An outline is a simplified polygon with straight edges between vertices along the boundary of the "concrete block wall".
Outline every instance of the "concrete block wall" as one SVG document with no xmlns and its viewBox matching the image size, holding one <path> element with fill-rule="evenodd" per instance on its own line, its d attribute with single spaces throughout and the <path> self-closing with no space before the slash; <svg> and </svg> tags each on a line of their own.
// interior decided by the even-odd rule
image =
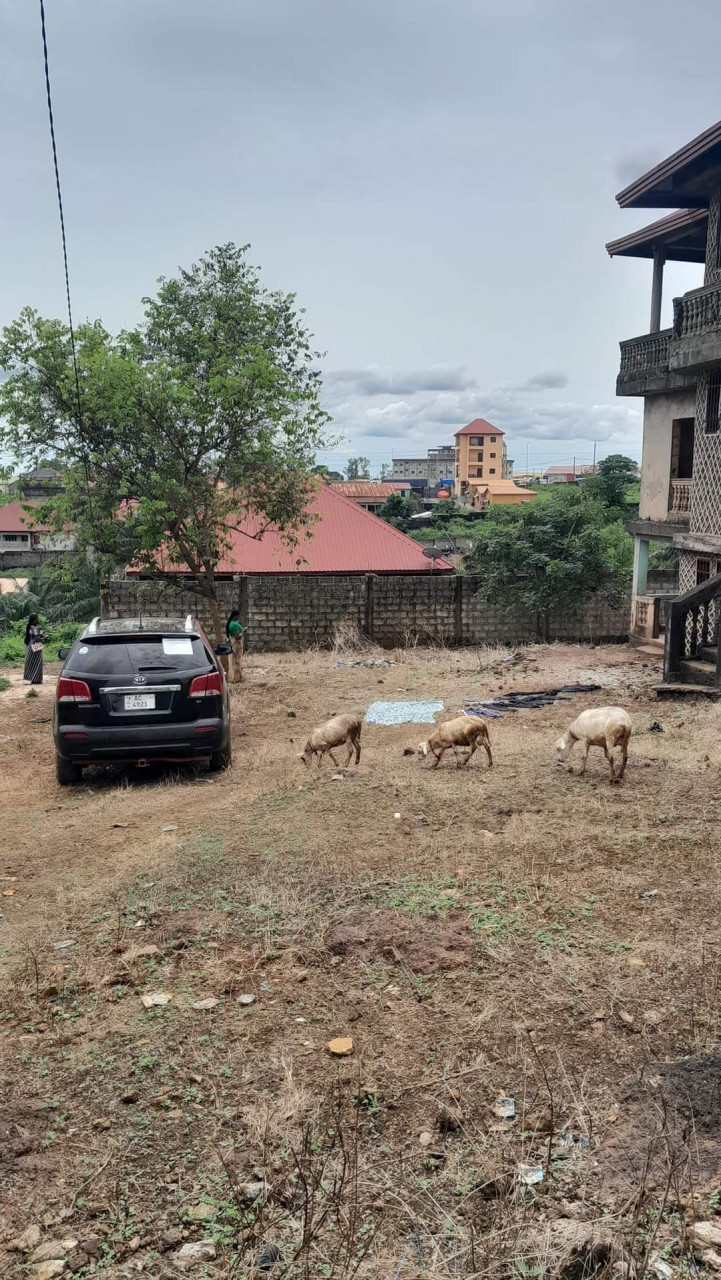
<svg viewBox="0 0 721 1280">
<path fill-rule="evenodd" d="M 237 607 L 247 628 L 247 651 L 292 651 L 332 645 L 337 624 L 348 621 L 383 647 L 430 643 L 469 645 L 530 642 L 539 638 L 536 614 L 504 608 L 499 603 L 486 601 L 480 593 L 481 578 L 473 575 L 258 575 L 217 583 L 222 617 Z M 212 636 L 211 619 L 205 602 L 187 583 L 180 586 L 156 581 L 121 579 L 108 582 L 101 597 L 104 617 L 135 616 L 140 608 L 148 614 L 179 616 L 195 613 Z M 599 641 L 619 639 L 629 635 L 629 598 L 615 606 L 602 596 L 589 599 L 581 609 L 551 619 L 550 639 Z"/>
</svg>

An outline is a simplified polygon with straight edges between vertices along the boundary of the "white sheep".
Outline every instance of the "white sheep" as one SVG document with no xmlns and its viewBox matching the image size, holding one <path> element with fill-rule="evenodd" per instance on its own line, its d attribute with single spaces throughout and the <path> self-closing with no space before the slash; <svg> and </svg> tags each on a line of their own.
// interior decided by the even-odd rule
<svg viewBox="0 0 721 1280">
<path fill-rule="evenodd" d="M 621 707 L 603 707 L 583 711 L 574 721 L 563 736 L 556 742 L 556 751 L 559 762 L 566 761 L 577 741 L 583 743 L 583 761 L 579 776 L 584 776 L 589 749 L 592 745 L 602 748 L 609 763 L 611 783 L 619 782 L 625 771 L 628 753 L 628 744 L 632 730 L 632 723 L 629 714 Z M 622 750 L 622 758 L 618 775 L 614 770 L 613 750 L 619 746 Z"/>
<path fill-rule="evenodd" d="M 348 748 L 345 766 L 348 767 L 355 748 L 355 764 L 360 763 L 361 753 L 360 736 L 364 717 L 363 713 L 349 713 L 336 716 L 317 727 L 311 733 L 299 758 L 308 765 L 313 755 L 317 755 L 319 768 L 325 753 L 329 754 L 335 766 L 339 766 L 332 749 L 346 743 Z"/>
<path fill-rule="evenodd" d="M 448 748 L 453 748 L 456 758 L 457 768 L 468 763 L 480 743 L 485 749 L 488 759 L 488 768 L 492 767 L 493 761 L 487 726 L 482 718 L 475 716 L 462 716 L 440 723 L 426 742 L 419 744 L 418 753 L 426 756 L 431 753 L 435 756 L 435 763 L 430 767 L 437 768 L 444 753 Z M 462 761 L 458 756 L 458 746 L 470 747 L 468 754 Z"/>
</svg>

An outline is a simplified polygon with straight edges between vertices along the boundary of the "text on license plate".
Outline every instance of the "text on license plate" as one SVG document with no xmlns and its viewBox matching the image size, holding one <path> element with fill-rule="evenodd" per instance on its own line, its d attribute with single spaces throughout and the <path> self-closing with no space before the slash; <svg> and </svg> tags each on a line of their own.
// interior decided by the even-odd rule
<svg viewBox="0 0 721 1280">
<path fill-rule="evenodd" d="M 125 695 L 124 702 L 125 711 L 155 710 L 155 694 L 142 693 Z"/>
</svg>

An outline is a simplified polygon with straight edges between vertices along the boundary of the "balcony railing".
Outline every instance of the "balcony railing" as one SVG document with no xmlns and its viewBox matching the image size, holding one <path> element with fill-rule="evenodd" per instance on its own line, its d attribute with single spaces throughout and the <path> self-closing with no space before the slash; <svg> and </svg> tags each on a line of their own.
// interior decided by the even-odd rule
<svg viewBox="0 0 721 1280">
<path fill-rule="evenodd" d="M 620 377 L 624 378 L 635 374 L 667 369 L 669 348 L 672 330 L 668 329 L 654 334 L 647 335 L 620 342 L 621 354 Z"/>
<path fill-rule="evenodd" d="M 721 285 L 710 285 L 699 289 L 693 290 L 674 300 L 674 315 L 673 334 L 675 338 L 693 337 L 721 328 Z"/>
<path fill-rule="evenodd" d="M 690 517 L 691 499 L 693 488 L 693 481 L 689 479 L 672 479 L 670 483 L 668 511 L 669 515 L 680 521 L 688 521 Z"/>
</svg>

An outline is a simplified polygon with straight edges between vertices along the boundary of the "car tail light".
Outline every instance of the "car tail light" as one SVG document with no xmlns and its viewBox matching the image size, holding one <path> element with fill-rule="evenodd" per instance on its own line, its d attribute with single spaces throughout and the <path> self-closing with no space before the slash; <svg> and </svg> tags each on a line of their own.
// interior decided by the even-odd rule
<svg viewBox="0 0 721 1280">
<path fill-rule="evenodd" d="M 89 686 L 84 681 L 62 677 L 58 680 L 57 691 L 57 702 L 72 702 L 76 703 L 91 702 L 92 698 L 91 692 Z"/>
<path fill-rule="evenodd" d="M 201 698 L 209 696 L 217 696 L 222 695 L 223 690 L 222 683 L 222 678 L 219 673 L 215 672 L 208 675 L 201 676 L 194 678 L 191 684 L 189 692 L 189 697 L 194 698 Z"/>
</svg>

